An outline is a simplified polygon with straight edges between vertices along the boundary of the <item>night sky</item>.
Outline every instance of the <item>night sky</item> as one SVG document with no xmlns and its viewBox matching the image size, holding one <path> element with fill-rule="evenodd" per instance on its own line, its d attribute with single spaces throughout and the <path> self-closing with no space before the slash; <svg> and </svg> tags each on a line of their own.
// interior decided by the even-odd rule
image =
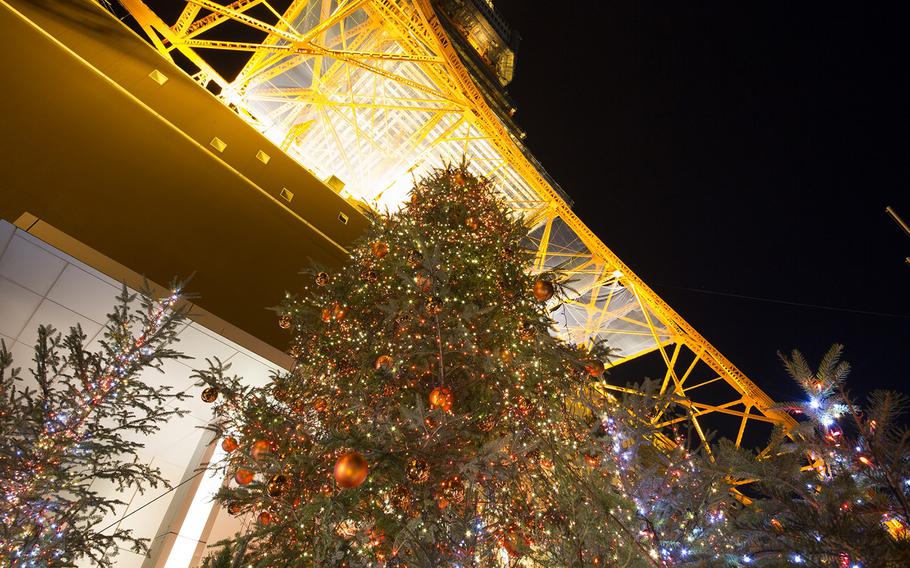
<svg viewBox="0 0 910 568">
<path fill-rule="evenodd" d="M 496 8 L 522 34 L 515 79 L 508 89 L 518 108 L 517 121 L 528 132 L 527 145 L 574 201 L 577 214 L 636 272 L 720 350 L 776 400 L 791 400 L 798 392 L 779 365 L 775 352 L 799 347 L 814 364 L 832 342 L 846 343 L 846 357 L 854 366 L 849 386 L 858 396 L 880 386 L 906 391 L 910 306 L 908 297 L 910 241 L 883 210 L 889 204 L 910 220 L 906 59 L 898 17 L 854 2 L 842 10 L 826 3 L 815 9 L 786 3 L 561 2 L 549 4 L 499 0 Z M 745 299 L 733 294 L 855 310 L 844 311 Z"/>
</svg>

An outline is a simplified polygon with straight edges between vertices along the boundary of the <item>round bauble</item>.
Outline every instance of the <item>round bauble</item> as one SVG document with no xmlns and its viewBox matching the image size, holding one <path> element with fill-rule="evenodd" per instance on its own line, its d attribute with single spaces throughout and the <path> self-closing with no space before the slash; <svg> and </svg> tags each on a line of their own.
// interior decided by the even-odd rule
<svg viewBox="0 0 910 568">
<path fill-rule="evenodd" d="M 463 483 L 457 475 L 441 482 L 437 493 L 438 497 L 451 504 L 457 504 L 463 502 L 465 495 L 465 488 Z"/>
<path fill-rule="evenodd" d="M 239 447 L 238 441 L 232 436 L 228 436 L 223 439 L 221 445 L 222 449 L 227 453 L 231 453 Z"/>
<path fill-rule="evenodd" d="M 353 488 L 357 487 L 363 483 L 367 477 L 368 473 L 368 464 L 366 459 L 360 453 L 351 451 L 338 458 L 334 467 L 334 477 L 338 485 L 344 488 Z"/>
<path fill-rule="evenodd" d="M 417 250 L 411 250 L 408 254 L 407 261 L 408 265 L 412 268 L 416 268 L 422 263 L 423 257 L 422 253 Z"/>
<path fill-rule="evenodd" d="M 467 180 L 465 175 L 460 171 L 457 171 L 453 177 L 453 181 L 457 186 L 462 187 L 466 184 Z"/>
<path fill-rule="evenodd" d="M 315 281 L 318 286 L 326 286 L 329 281 L 329 276 L 327 272 L 322 271 L 317 274 L 315 278 Z"/>
<path fill-rule="evenodd" d="M 432 280 L 424 274 L 417 274 L 414 278 L 415 284 L 419 290 L 423 293 L 427 293 L 431 290 L 432 286 Z"/>
<path fill-rule="evenodd" d="M 598 360 L 593 360 L 585 363 L 584 368 L 588 375 L 595 378 L 600 377 L 604 374 L 605 369 L 603 361 Z"/>
<path fill-rule="evenodd" d="M 271 452 L 272 448 L 270 442 L 266 440 L 257 440 L 252 446 L 250 452 L 251 456 L 256 460 L 260 460 L 267 456 Z"/>
<path fill-rule="evenodd" d="M 465 224 L 470 230 L 475 231 L 478 229 L 479 225 L 478 220 L 473 217 L 470 216 L 465 219 Z"/>
<path fill-rule="evenodd" d="M 488 432 L 492 431 L 495 426 L 497 421 L 494 415 L 490 414 L 483 417 L 477 420 L 476 425 L 478 429 L 483 432 Z"/>
<path fill-rule="evenodd" d="M 422 484 L 429 480 L 430 472 L 428 462 L 421 458 L 413 458 L 408 461 L 406 468 L 406 476 L 409 481 L 416 484 Z"/>
<path fill-rule="evenodd" d="M 229 515 L 236 516 L 242 513 L 244 507 L 240 503 L 236 502 L 230 502 L 227 508 Z"/>
<path fill-rule="evenodd" d="M 284 474 L 278 473 L 271 477 L 267 486 L 267 492 L 270 497 L 277 498 L 283 494 L 287 486 L 287 478 Z"/>
<path fill-rule="evenodd" d="M 535 337 L 536 333 L 535 329 L 531 323 L 525 321 L 520 324 L 518 330 L 519 338 L 525 341 L 530 341 Z"/>
<path fill-rule="evenodd" d="M 272 516 L 270 512 L 266 511 L 262 511 L 258 516 L 258 520 L 261 525 L 266 526 L 270 524 L 272 520 Z"/>
<path fill-rule="evenodd" d="M 426 309 L 429 315 L 434 316 L 439 314 L 442 312 L 443 306 L 442 300 L 437 296 L 430 296 L 426 302 Z"/>
<path fill-rule="evenodd" d="M 291 316 L 287 314 L 284 314 L 279 317 L 278 324 L 281 329 L 289 329 L 292 324 L 292 320 Z"/>
<path fill-rule="evenodd" d="M 219 392 L 217 387 L 211 386 L 206 388 L 202 391 L 201 396 L 202 401 L 208 403 L 212 403 L 218 398 Z"/>
<path fill-rule="evenodd" d="M 543 302 L 547 301 L 552 298 L 555 292 L 555 288 L 552 282 L 547 280 L 539 279 L 534 282 L 532 293 L 536 300 Z"/>
<path fill-rule="evenodd" d="M 238 485 L 246 485 L 252 482 L 254 475 L 252 471 L 245 469 L 240 468 L 236 472 L 234 478 Z"/>
<path fill-rule="evenodd" d="M 387 243 L 381 241 L 377 241 L 370 244 L 372 255 L 379 259 L 380 259 L 386 256 L 389 251 L 389 247 Z"/>
<path fill-rule="evenodd" d="M 451 410 L 453 403 L 453 394 L 449 388 L 440 385 L 432 390 L 429 396 L 429 404 L 432 409 L 438 409 L 447 412 Z"/>
<path fill-rule="evenodd" d="M 392 357 L 388 355 L 381 355 L 375 360 L 374 367 L 377 371 L 390 372 L 394 369 L 394 361 Z"/>
<path fill-rule="evenodd" d="M 410 511 L 412 502 L 412 496 L 408 488 L 403 485 L 400 485 L 388 493 L 389 504 L 399 511 L 406 513 Z"/>
</svg>

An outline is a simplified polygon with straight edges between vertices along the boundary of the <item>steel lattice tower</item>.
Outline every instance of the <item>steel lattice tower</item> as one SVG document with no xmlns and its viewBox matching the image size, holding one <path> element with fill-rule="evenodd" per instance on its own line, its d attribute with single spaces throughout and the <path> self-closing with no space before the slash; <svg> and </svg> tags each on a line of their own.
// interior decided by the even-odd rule
<svg viewBox="0 0 910 568">
<path fill-rule="evenodd" d="M 266 0 L 240 0 L 224 5 L 208 0 L 188 0 L 174 23 L 167 23 L 140 0 L 120 0 L 157 50 L 168 59 L 193 65 L 192 76 L 275 144 L 350 200 L 373 209 L 393 208 L 404 199 L 414 177 L 440 164 L 468 159 L 475 174 L 491 178 L 513 208 L 527 219 L 536 251 L 535 270 L 559 267 L 573 278 L 576 296 L 553 313 L 563 336 L 574 343 L 603 337 L 619 354 L 614 366 L 649 354 L 663 362 L 662 390 L 678 394 L 686 418 L 668 419 L 659 411 L 652 419 L 662 427 L 686 419 L 705 443 L 704 416 L 723 416 L 738 428 L 732 437 L 740 445 L 749 427 L 759 423 L 792 426 L 791 417 L 773 409 L 774 402 L 667 304 L 574 215 L 567 198 L 521 143 L 521 135 L 510 119 L 513 110 L 500 90 L 511 78 L 516 40 L 486 0 L 294 0 L 281 12 Z M 216 70 L 211 54 L 225 50 L 249 54 L 241 71 L 230 81 Z M 262 41 L 237 41 L 238 23 Z M 604 389 L 626 390 L 604 381 Z"/>
</svg>

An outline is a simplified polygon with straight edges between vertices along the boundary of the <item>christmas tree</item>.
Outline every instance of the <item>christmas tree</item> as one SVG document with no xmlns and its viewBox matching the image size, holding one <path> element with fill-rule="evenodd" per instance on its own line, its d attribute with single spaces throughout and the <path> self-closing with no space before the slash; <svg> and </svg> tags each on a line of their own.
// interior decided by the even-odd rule
<svg viewBox="0 0 910 568">
<path fill-rule="evenodd" d="M 0 499 L 0 566 L 73 566 L 86 562 L 100 566 L 114 566 L 118 547 L 143 552 L 146 544 L 127 530 L 103 526 L 100 521 L 124 502 L 99 491 L 94 481 L 107 481 L 119 490 L 141 490 L 167 484 L 159 470 L 137 459 L 141 436 L 154 433 L 162 423 L 183 412 L 172 405 L 186 395 L 171 392 L 170 387 L 151 387 L 139 376 L 144 370 L 159 367 L 164 360 L 180 357 L 170 346 L 185 315 L 177 306 L 178 292 L 156 301 L 147 294 L 133 295 L 124 288 L 108 321 L 97 351 L 88 350 L 85 333 L 77 326 L 62 334 L 47 326 L 39 327 L 29 378 L 21 375 L 4 343 L 0 343 Z"/>
<path fill-rule="evenodd" d="M 594 340 L 587 346 L 568 345 L 551 335 L 550 313 L 565 286 L 558 273 L 529 274 L 532 257 L 525 249 L 528 229 L 497 197 L 489 181 L 472 176 L 465 165 L 435 171 L 413 187 L 410 201 L 399 213 L 376 218 L 373 228 L 353 250 L 349 264 L 335 273 L 313 269 L 302 292 L 282 305 L 279 324 L 292 330 L 291 352 L 298 360 L 293 371 L 277 376 L 266 387 L 247 387 L 217 364 L 199 374 L 206 385 L 219 389 L 214 428 L 222 435 L 230 481 L 217 496 L 232 514 L 251 514 L 257 520 L 242 547 L 244 563 L 257 566 L 606 566 L 656 566 L 662 564 L 655 534 L 648 534 L 641 509 L 627 494 L 594 444 L 602 442 L 606 397 L 598 391 L 608 349 Z"/>
<path fill-rule="evenodd" d="M 836 344 L 823 356 L 817 370 L 813 370 L 801 352 L 793 351 L 789 356 L 781 355 L 786 370 L 804 391 L 806 399 L 781 406 L 802 419 L 793 431 L 776 433 L 769 448 L 757 456 L 722 443 L 717 462 L 736 477 L 754 481 L 746 489 L 752 498 L 750 506 L 739 509 L 732 526 L 746 561 L 759 565 L 801 564 L 811 566 L 868 567 L 910 567 L 910 433 L 899 418 L 909 403 L 907 397 L 897 392 L 874 391 L 864 409 L 852 401 L 844 386 L 850 367 L 841 357 L 843 347 Z"/>
</svg>

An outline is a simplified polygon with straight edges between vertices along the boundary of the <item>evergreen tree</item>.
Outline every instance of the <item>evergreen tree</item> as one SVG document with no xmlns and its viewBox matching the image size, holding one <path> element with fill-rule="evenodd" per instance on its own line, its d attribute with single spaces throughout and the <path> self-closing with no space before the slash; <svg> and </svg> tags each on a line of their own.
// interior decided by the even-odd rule
<svg viewBox="0 0 910 568">
<path fill-rule="evenodd" d="M 729 443 L 722 445 L 718 462 L 737 478 L 755 480 L 746 490 L 754 497 L 750 506 L 740 509 L 733 525 L 746 558 L 759 565 L 789 565 L 861 567 L 910 567 L 910 506 L 910 433 L 899 420 L 908 403 L 903 394 L 884 391 L 873 392 L 863 410 L 849 398 L 844 383 L 851 367 L 840 358 L 844 347 L 835 344 L 824 356 L 815 371 L 798 350 L 781 358 L 789 374 L 805 392 L 806 399 L 781 406 L 803 420 L 790 433 L 776 432 L 770 447 L 759 456 L 732 448 Z"/>
<path fill-rule="evenodd" d="M 497 198 L 489 181 L 471 176 L 465 166 L 437 170 L 413 187 L 410 203 L 398 214 L 377 218 L 373 228 L 354 249 L 349 263 L 335 274 L 314 269 L 310 285 L 282 306 L 280 324 L 293 330 L 291 352 L 297 359 L 297 367 L 261 388 L 246 387 L 217 364 L 200 374 L 201 381 L 220 390 L 215 426 L 229 455 L 224 465 L 233 480 L 218 495 L 232 514 L 251 513 L 258 519 L 243 557 L 254 566 L 605 566 L 655 566 L 661 563 L 652 535 L 642 535 L 635 505 L 620 488 L 589 480 L 610 478 L 610 471 L 592 474 L 591 457 L 586 457 L 594 411 L 604 404 L 595 387 L 604 370 L 605 347 L 597 343 L 586 348 L 565 344 L 551 335 L 549 312 L 562 291 L 559 273 L 528 274 L 532 256 L 525 248 L 528 230 Z"/>
<path fill-rule="evenodd" d="M 136 453 L 143 445 L 135 439 L 155 432 L 161 423 L 185 412 L 171 406 L 186 395 L 171 392 L 170 387 L 152 387 L 141 380 L 140 373 L 181 355 L 170 348 L 185 314 L 174 307 L 180 296 L 177 292 L 156 302 L 149 295 L 131 295 L 124 288 L 108 321 L 97 351 L 88 350 L 84 333 L 78 325 L 64 335 L 47 326 L 39 327 L 29 380 L 21 375 L 4 343 L 0 343 L 0 507 L 0 566 L 71 566 L 87 561 L 98 566 L 114 566 L 118 546 L 144 552 L 146 543 L 122 528 L 107 531 L 99 522 L 124 502 L 100 492 L 92 483 L 102 479 L 122 491 L 167 485 L 159 470 L 140 461 Z"/>
</svg>

